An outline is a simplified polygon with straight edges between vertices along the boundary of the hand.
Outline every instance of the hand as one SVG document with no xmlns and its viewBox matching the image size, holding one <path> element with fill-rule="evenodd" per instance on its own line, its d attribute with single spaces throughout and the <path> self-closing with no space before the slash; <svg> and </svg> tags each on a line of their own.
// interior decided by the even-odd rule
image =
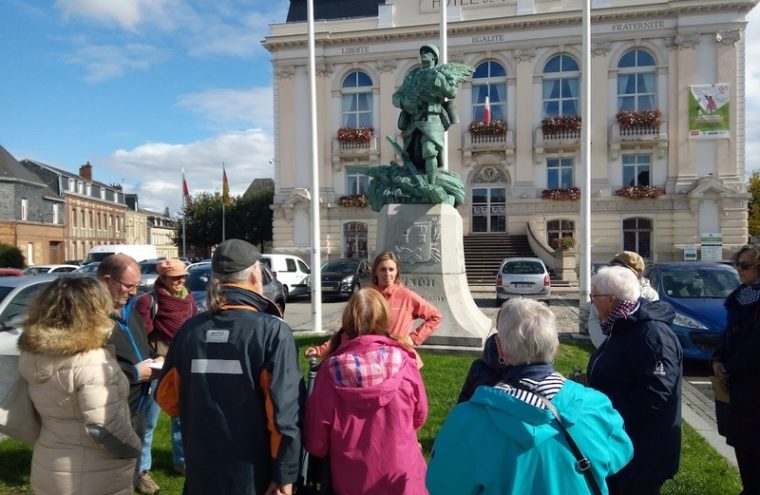
<svg viewBox="0 0 760 495">
<path fill-rule="evenodd" d="M 139 381 L 142 382 L 149 381 L 151 378 L 154 370 L 149 366 L 151 360 L 146 360 L 136 364 L 138 371 L 139 377 Z"/>
<path fill-rule="evenodd" d="M 316 348 L 312 346 L 313 347 L 308 347 L 304 352 L 304 356 L 308 358 L 309 357 L 316 357 L 317 355 L 317 350 Z"/>
<path fill-rule="evenodd" d="M 265 495 L 292 495 L 293 491 L 293 484 L 279 485 L 274 482 L 271 482 L 268 488 L 265 493 Z"/>
<path fill-rule="evenodd" d="M 727 385 L 730 376 L 727 372 L 723 364 L 718 361 L 714 361 L 712 364 L 714 375 L 722 382 Z"/>
</svg>

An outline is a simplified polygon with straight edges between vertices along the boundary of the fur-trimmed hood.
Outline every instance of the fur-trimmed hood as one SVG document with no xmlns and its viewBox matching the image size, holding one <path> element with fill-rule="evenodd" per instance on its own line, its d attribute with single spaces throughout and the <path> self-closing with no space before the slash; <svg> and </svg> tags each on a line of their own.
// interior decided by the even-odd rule
<svg viewBox="0 0 760 495">
<path fill-rule="evenodd" d="M 18 340 L 18 348 L 22 351 L 31 353 L 62 357 L 75 355 L 80 353 L 102 348 L 106 342 L 113 328 L 112 326 L 105 328 L 82 327 L 76 328 L 61 328 L 33 326 L 24 329 Z"/>
</svg>

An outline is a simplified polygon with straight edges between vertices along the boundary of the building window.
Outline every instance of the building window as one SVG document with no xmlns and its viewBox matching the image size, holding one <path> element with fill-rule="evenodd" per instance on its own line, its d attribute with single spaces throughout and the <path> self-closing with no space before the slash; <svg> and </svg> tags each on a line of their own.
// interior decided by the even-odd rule
<svg viewBox="0 0 760 495">
<path fill-rule="evenodd" d="M 574 164 L 574 160 L 570 158 L 563 159 L 547 159 L 547 188 L 551 189 L 558 188 L 565 188 L 572 187 L 574 184 L 573 172 Z"/>
<path fill-rule="evenodd" d="M 560 219 L 547 222 L 547 242 L 549 246 L 553 246 L 553 242 L 557 239 L 564 237 L 574 237 L 574 221 Z"/>
<path fill-rule="evenodd" d="M 350 73 L 344 78 L 341 91 L 342 109 L 342 127 L 354 128 L 373 127 L 372 106 L 372 80 L 365 72 L 359 71 L 355 71 Z"/>
<path fill-rule="evenodd" d="M 369 177 L 363 173 L 363 168 L 347 166 L 346 169 L 346 180 L 345 195 L 354 195 L 361 194 L 366 195 L 368 191 Z"/>
<path fill-rule="evenodd" d="M 488 96 L 490 104 L 492 121 L 499 120 L 506 121 L 506 103 L 507 97 L 506 72 L 503 66 L 497 62 L 493 61 L 487 61 L 478 65 L 472 77 L 472 116 L 474 121 L 483 121 L 484 117 L 483 113 L 484 109 L 486 96 Z"/>
<path fill-rule="evenodd" d="M 543 109 L 544 117 L 567 116 L 578 116 L 579 75 L 579 67 L 576 61 L 568 55 L 558 55 L 551 58 L 544 66 L 542 87 Z"/>
<path fill-rule="evenodd" d="M 84 185 L 83 182 L 79 181 L 77 181 L 77 193 L 82 194 L 83 194 L 84 189 Z"/>
<path fill-rule="evenodd" d="M 76 191 L 75 190 L 75 180 L 70 178 L 69 180 L 68 178 L 68 190 L 72 192 Z"/>
<path fill-rule="evenodd" d="M 656 67 L 654 57 L 646 51 L 641 49 L 632 49 L 625 53 L 618 64 L 617 90 L 618 96 L 618 111 L 624 111 L 647 110 L 656 108 Z"/>
<path fill-rule="evenodd" d="M 644 218 L 631 218 L 623 220 L 623 249 L 636 252 L 646 259 L 651 259 L 651 246 L 652 220 Z"/>
<path fill-rule="evenodd" d="M 622 156 L 623 168 L 623 186 L 650 186 L 650 171 L 652 158 L 651 154 L 625 154 Z"/>
<path fill-rule="evenodd" d="M 55 224 L 59 224 L 59 205 L 55 204 L 53 206 L 53 218 L 52 223 Z"/>
<path fill-rule="evenodd" d="M 85 193 L 87 196 L 91 196 L 91 185 L 92 184 L 88 183 L 86 184 L 85 185 Z"/>
<path fill-rule="evenodd" d="M 34 255 L 34 246 L 33 242 L 29 242 L 27 243 L 26 256 L 26 261 L 27 265 L 33 265 L 35 264 Z"/>
<path fill-rule="evenodd" d="M 349 222 L 344 224 L 343 230 L 344 246 L 344 257 L 349 258 L 355 258 L 366 259 L 368 256 L 367 244 L 368 246 L 367 238 L 368 228 L 366 223 L 360 222 Z"/>
<path fill-rule="evenodd" d="M 24 221 L 28 219 L 28 199 L 23 198 L 25 199 L 21 199 L 21 220 Z"/>
</svg>

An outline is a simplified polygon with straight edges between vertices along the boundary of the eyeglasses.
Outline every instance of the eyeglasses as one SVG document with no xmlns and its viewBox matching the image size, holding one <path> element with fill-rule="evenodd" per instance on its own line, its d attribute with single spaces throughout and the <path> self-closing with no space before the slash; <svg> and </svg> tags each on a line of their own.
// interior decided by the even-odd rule
<svg viewBox="0 0 760 495">
<path fill-rule="evenodd" d="M 611 294 L 590 294 L 590 297 L 592 300 L 600 297 L 611 297 Z"/>
<path fill-rule="evenodd" d="M 754 266 L 756 266 L 756 263 L 744 261 L 736 261 L 734 264 L 735 267 L 740 270 L 748 270 Z"/>
<path fill-rule="evenodd" d="M 123 282 L 120 280 L 117 281 L 127 290 L 130 291 L 134 289 L 138 289 L 142 286 L 142 282 L 140 282 L 133 284 L 127 284 Z"/>
</svg>

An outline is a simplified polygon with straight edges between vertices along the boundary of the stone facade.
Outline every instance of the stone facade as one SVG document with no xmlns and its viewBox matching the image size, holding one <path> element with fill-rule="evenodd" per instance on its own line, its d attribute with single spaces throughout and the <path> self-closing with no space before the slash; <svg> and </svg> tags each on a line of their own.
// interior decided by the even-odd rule
<svg viewBox="0 0 760 495">
<path fill-rule="evenodd" d="M 745 46 L 742 34 L 752 0 L 724 2 L 645 0 L 596 0 L 592 12 L 592 59 L 588 71 L 594 96 L 590 115 L 583 118 L 591 123 L 591 191 L 591 212 L 592 261 L 606 261 L 620 249 L 637 250 L 653 261 L 683 260 L 683 245 L 700 243 L 700 233 L 718 232 L 723 234 L 724 257 L 747 240 L 747 201 L 744 150 L 744 86 Z M 548 246 L 555 237 L 580 234 L 579 202 L 544 199 L 545 190 L 582 185 L 585 171 L 581 160 L 580 131 L 549 132 L 541 123 L 547 117 L 570 116 L 581 113 L 580 83 L 582 75 L 581 14 L 578 1 L 551 0 L 500 2 L 449 2 L 448 61 L 465 63 L 477 68 L 473 80 L 460 89 L 456 102 L 461 121 L 448 131 L 448 164 L 465 182 L 468 197 L 458 210 L 463 219 L 464 235 L 497 233 L 524 234 L 531 223 L 540 242 Z M 439 43 L 439 0 L 386 0 L 375 16 L 346 19 L 327 19 L 316 23 L 316 80 L 322 257 L 374 256 L 378 217 L 367 207 L 341 206 L 342 197 L 367 190 L 361 168 L 388 163 L 396 157 L 385 136 L 400 139 L 391 97 L 409 70 L 418 64 L 418 49 L 423 43 Z M 300 21 L 273 25 L 263 44 L 272 54 L 275 121 L 274 250 L 310 257 L 311 147 L 291 145 L 310 141 L 306 24 Z M 697 140 L 689 113 L 691 89 L 705 85 L 727 88 L 729 111 L 721 117 L 726 136 Z M 490 94 L 491 115 L 508 123 L 505 135 L 470 134 L 468 124 L 482 120 L 485 94 Z M 658 110 L 658 123 L 626 128 L 615 116 L 621 110 Z M 343 127 L 372 127 L 373 135 L 367 142 L 339 142 L 336 131 Z M 651 186 L 661 191 L 650 199 L 629 199 L 616 194 L 624 186 Z M 714 111 L 706 106 L 698 115 Z"/>
</svg>

